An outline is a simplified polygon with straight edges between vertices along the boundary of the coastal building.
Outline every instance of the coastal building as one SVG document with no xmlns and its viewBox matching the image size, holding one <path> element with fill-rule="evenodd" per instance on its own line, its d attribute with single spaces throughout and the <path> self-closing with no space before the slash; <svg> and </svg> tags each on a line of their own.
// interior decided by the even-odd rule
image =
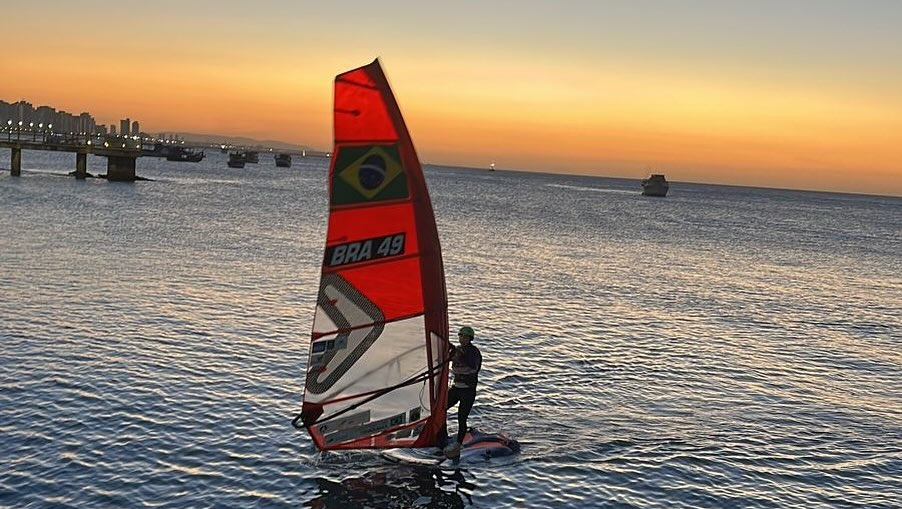
<svg viewBox="0 0 902 509">
<path fill-rule="evenodd" d="M 33 125 L 42 130 L 46 125 L 49 131 L 51 124 L 54 132 L 78 132 L 93 133 L 96 129 L 96 121 L 87 111 L 77 115 L 45 105 L 35 108 L 32 104 L 25 101 L 19 101 L 15 103 L 10 103 L 0 100 L 0 122 L 4 123 L 8 121 L 17 122 L 21 121 L 25 125 Z"/>
<path fill-rule="evenodd" d="M 111 124 L 110 126 L 109 133 L 110 135 L 115 136 L 117 135 L 117 128 L 115 124 Z"/>
<path fill-rule="evenodd" d="M 137 120 L 132 122 L 131 127 L 131 134 L 134 136 L 138 136 L 140 133 L 140 126 L 138 121 Z"/>
<path fill-rule="evenodd" d="M 16 104 L 17 108 L 17 119 L 26 123 L 33 121 L 33 113 L 34 109 L 32 104 L 24 101 L 20 101 Z"/>
<path fill-rule="evenodd" d="M 94 134 L 96 130 L 96 124 L 94 120 L 88 112 L 82 112 L 78 117 L 77 132 L 79 133 Z"/>
<path fill-rule="evenodd" d="M 61 119 L 56 118 L 57 114 L 56 109 L 48 106 L 39 106 L 34 113 L 34 122 L 46 125 L 51 124 L 55 121 L 62 127 L 61 123 Z"/>
<path fill-rule="evenodd" d="M 120 134 L 123 136 L 129 136 L 130 132 L 130 118 L 120 119 Z"/>
</svg>

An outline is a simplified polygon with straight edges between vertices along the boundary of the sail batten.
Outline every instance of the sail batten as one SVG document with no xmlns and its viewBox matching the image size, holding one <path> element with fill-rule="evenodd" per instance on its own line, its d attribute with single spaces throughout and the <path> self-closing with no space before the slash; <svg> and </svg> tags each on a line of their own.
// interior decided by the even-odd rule
<svg viewBox="0 0 902 509">
<path fill-rule="evenodd" d="M 306 376 L 302 418 L 316 446 L 321 450 L 332 449 L 418 447 L 435 445 L 445 421 L 448 368 L 447 301 L 439 240 L 424 175 L 403 118 L 378 61 L 335 77 L 334 141 L 329 173 L 329 220 Z"/>
</svg>

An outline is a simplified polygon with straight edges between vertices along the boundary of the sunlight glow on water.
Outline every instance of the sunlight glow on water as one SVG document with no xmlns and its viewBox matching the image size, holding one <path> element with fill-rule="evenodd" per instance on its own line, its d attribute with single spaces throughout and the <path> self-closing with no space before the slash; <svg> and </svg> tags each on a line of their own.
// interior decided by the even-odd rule
<svg viewBox="0 0 902 509">
<path fill-rule="evenodd" d="M 316 454 L 307 435 L 290 427 L 300 400 L 325 231 L 325 159 L 296 160 L 292 169 L 277 169 L 267 157 L 245 170 L 226 169 L 224 155 L 211 151 L 199 166 L 142 158 L 137 172 L 156 181 L 122 184 L 58 177 L 75 164 L 64 154 L 25 153 L 23 177 L 0 174 L 0 300 L 4 308 L 0 323 L 0 505 L 12 507 L 242 507 L 256 504 L 267 507 L 732 507 L 898 507 L 902 493 L 902 199 L 678 184 L 665 200 L 640 197 L 636 181 L 427 167 L 445 261 L 452 327 L 474 325 L 485 363 L 471 425 L 516 436 L 525 449 L 514 461 L 466 465 L 459 470 L 400 464 L 372 452 Z M 91 158 L 89 171 L 102 174 L 101 160 Z"/>
</svg>

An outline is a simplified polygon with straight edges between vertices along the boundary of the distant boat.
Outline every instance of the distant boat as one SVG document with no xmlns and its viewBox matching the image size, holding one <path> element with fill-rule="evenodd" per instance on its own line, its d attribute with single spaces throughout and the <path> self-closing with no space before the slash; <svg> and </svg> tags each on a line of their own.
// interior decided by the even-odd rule
<svg viewBox="0 0 902 509">
<path fill-rule="evenodd" d="M 158 157 L 162 158 L 167 157 L 171 149 L 160 142 L 156 142 L 152 147 L 145 144 L 143 147 L 142 156 L 147 157 Z"/>
<path fill-rule="evenodd" d="M 652 174 L 651 176 L 641 181 L 642 193 L 643 195 L 648 196 L 665 197 L 669 189 L 669 184 L 666 180 L 664 174 Z"/>
<path fill-rule="evenodd" d="M 493 160 L 490 164 L 490 170 L 488 171 L 495 171 L 495 163 Z"/>
<path fill-rule="evenodd" d="M 256 151 L 248 151 L 246 152 L 245 153 L 245 158 L 247 163 L 251 163 L 255 164 L 259 162 L 259 153 Z"/>
<path fill-rule="evenodd" d="M 204 151 L 197 151 L 188 149 L 181 147 L 171 147 L 166 156 L 167 161 L 186 162 L 199 162 L 204 159 L 205 155 Z"/>
<path fill-rule="evenodd" d="M 275 162 L 277 167 L 291 167 L 291 155 L 286 153 L 280 153 L 275 155 Z"/>
<path fill-rule="evenodd" d="M 228 167 L 233 168 L 244 168 L 247 161 L 246 154 L 243 152 L 233 152 L 229 154 Z"/>
</svg>

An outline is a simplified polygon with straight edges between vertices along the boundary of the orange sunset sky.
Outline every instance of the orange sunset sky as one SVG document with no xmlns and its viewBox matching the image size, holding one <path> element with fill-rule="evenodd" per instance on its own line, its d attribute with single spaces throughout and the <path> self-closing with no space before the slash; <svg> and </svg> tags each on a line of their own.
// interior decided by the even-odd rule
<svg viewBox="0 0 902 509">
<path fill-rule="evenodd" d="M 87 111 L 107 125 L 125 117 L 140 121 L 143 131 L 212 133 L 281 140 L 323 150 L 331 149 L 333 75 L 380 57 L 424 163 L 486 167 L 494 159 L 498 168 L 640 178 L 652 170 L 665 173 L 669 180 L 902 195 L 902 2 L 877 0 L 715 1 L 519 1 L 406 2 L 206 1 L 104 2 L 84 1 L 21 2 L 5 5 L 4 51 L 0 52 L 0 99 L 10 102 L 22 99 L 75 113 Z"/>
</svg>

